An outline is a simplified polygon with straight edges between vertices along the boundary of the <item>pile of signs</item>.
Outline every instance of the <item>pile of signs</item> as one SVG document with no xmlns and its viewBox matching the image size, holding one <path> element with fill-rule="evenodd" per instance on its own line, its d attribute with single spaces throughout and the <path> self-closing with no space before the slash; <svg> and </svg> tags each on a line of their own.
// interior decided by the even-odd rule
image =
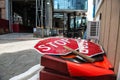
<svg viewBox="0 0 120 80">
<path fill-rule="evenodd" d="M 40 41 L 34 46 L 37 51 L 43 55 L 41 58 L 41 65 L 44 66 L 44 69 L 40 71 L 40 80 L 115 80 L 114 73 L 111 69 L 113 68 L 107 59 L 101 46 L 95 43 L 85 40 L 80 39 L 66 38 L 62 38 L 52 37 Z"/>
</svg>

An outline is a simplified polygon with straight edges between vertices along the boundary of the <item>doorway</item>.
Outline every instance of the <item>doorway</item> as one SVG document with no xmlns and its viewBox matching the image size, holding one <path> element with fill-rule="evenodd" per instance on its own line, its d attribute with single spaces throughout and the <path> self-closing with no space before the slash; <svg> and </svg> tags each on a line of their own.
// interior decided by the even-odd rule
<svg viewBox="0 0 120 80">
<path fill-rule="evenodd" d="M 35 16 L 36 12 L 35 14 L 36 10 L 36 0 L 12 0 L 12 6 L 11 4 L 12 8 L 12 26 L 13 32 L 20 32 L 21 33 L 22 32 L 29 33 L 33 32 L 33 28 L 35 27 L 35 22 L 36 14 Z"/>
</svg>

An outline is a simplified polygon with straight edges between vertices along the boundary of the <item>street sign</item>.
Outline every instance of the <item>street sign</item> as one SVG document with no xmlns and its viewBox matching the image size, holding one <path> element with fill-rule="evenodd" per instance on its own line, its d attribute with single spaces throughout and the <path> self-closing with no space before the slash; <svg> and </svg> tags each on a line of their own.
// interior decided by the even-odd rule
<svg viewBox="0 0 120 80">
<path fill-rule="evenodd" d="M 77 50 L 78 49 L 78 45 L 76 39 L 70 38 L 61 38 L 55 37 L 52 37 L 45 39 L 38 42 L 34 47 L 39 53 L 44 54 L 59 55 L 65 55 L 71 52 L 71 51 L 65 49 L 63 46 L 67 46 L 73 49 L 73 50 Z"/>
<path fill-rule="evenodd" d="M 97 55 L 105 53 L 104 52 L 103 48 L 99 45 L 95 43 L 85 40 L 81 39 L 79 39 L 77 40 L 79 48 L 79 52 L 91 57 Z"/>
<path fill-rule="evenodd" d="M 105 53 L 104 52 L 104 51 L 101 46 L 95 43 L 82 39 L 65 38 L 51 37 L 49 38 L 47 38 L 38 42 L 34 47 L 39 53 L 44 54 L 59 55 L 65 55 L 71 52 L 72 51 L 66 50 L 64 46 L 66 46 L 74 50 L 78 50 L 79 48 L 79 52 L 86 55 L 90 57 L 101 54 Z"/>
</svg>

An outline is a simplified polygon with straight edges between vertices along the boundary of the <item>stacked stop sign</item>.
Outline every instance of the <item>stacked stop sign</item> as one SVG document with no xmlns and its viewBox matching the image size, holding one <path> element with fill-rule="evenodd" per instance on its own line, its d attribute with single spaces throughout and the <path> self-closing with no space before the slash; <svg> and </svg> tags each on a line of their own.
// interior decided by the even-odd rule
<svg viewBox="0 0 120 80">
<path fill-rule="evenodd" d="M 78 45 L 76 40 L 72 38 L 63 38 L 55 37 L 51 37 L 43 40 L 40 40 L 34 47 L 38 52 L 42 54 L 57 55 L 65 55 L 69 53 L 71 52 L 67 50 L 62 46 L 67 46 L 75 50 L 79 49 L 78 48 Z"/>
<path fill-rule="evenodd" d="M 104 79 L 104 76 L 108 75 L 112 75 L 115 73 L 111 70 L 108 69 L 111 68 L 111 64 L 110 64 L 105 56 L 103 56 L 103 61 L 97 61 L 91 64 L 91 63 L 78 64 L 77 62 L 77 64 L 70 61 L 65 60 L 61 60 L 61 58 L 58 58 L 54 56 L 55 57 L 51 56 L 48 56 L 51 55 L 65 55 L 70 56 L 66 54 L 72 53 L 70 51 L 65 49 L 64 46 L 66 46 L 72 48 L 74 50 L 79 50 L 79 52 L 86 55 L 90 57 L 101 54 L 105 53 L 104 52 L 101 46 L 92 42 L 86 40 L 80 39 L 66 38 L 62 38 L 50 37 L 52 38 L 43 39 L 45 40 L 40 40 L 34 47 L 39 53 L 44 54 L 50 54 L 48 55 L 46 55 L 42 56 L 41 62 L 42 66 L 43 66 L 47 67 L 48 71 L 46 69 L 45 71 L 46 75 L 45 73 L 44 76 L 48 76 L 47 73 L 48 72 L 49 74 L 55 74 L 55 75 L 55 76 L 51 76 L 50 75 L 51 79 L 55 79 L 56 76 L 57 75 L 59 76 L 63 76 L 60 74 L 58 75 L 56 72 L 60 73 L 63 73 L 69 75 L 67 74 L 71 75 L 66 77 L 90 77 L 88 78 L 97 77 L 102 77 L 102 75 Z M 51 72 L 49 72 L 49 68 L 50 70 L 52 69 L 53 71 Z M 54 65 L 59 65 L 57 66 L 52 66 Z M 72 59 L 75 60 L 75 58 Z M 62 57 L 64 56 L 59 56 Z M 41 77 L 44 78 L 46 77 Z M 55 73 L 53 72 L 55 71 L 55 72 Z M 65 78 L 64 80 L 66 80 Z M 93 80 L 92 78 L 91 80 Z"/>
<path fill-rule="evenodd" d="M 104 52 L 104 51 L 101 46 L 97 44 L 86 40 L 80 39 L 81 40 L 77 40 L 79 48 L 79 52 L 91 57 L 97 55 L 105 53 Z"/>
<path fill-rule="evenodd" d="M 101 46 L 97 44 L 86 40 L 80 39 L 66 38 L 52 37 L 48 38 L 47 38 L 43 40 L 40 40 L 34 47 L 38 52 L 42 54 L 57 55 L 66 55 L 72 52 L 70 51 L 65 49 L 63 46 L 67 46 L 73 49 L 74 50 L 79 50 L 79 52 L 91 57 L 99 54 L 103 54 L 104 52 Z"/>
</svg>

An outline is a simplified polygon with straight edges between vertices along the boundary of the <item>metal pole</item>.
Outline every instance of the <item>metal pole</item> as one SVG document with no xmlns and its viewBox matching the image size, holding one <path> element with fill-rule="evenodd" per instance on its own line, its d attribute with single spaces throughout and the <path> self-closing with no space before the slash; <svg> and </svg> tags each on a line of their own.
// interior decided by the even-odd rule
<svg viewBox="0 0 120 80">
<path fill-rule="evenodd" d="M 63 20 L 64 24 L 63 29 L 63 36 L 65 32 L 64 29 L 65 31 L 65 20 L 66 22 L 65 16 L 66 18 L 65 13 L 63 13 Z"/>
<path fill-rule="evenodd" d="M 76 35 L 75 32 L 76 34 L 76 12 L 72 13 L 74 14 L 74 34 L 73 32 L 75 38 Z"/>
<path fill-rule="evenodd" d="M 37 26 L 37 22 L 38 10 L 38 3 L 37 5 L 38 0 L 36 0 L 36 28 Z"/>
<path fill-rule="evenodd" d="M 41 0 L 41 27 L 43 27 L 43 0 Z"/>
<path fill-rule="evenodd" d="M 10 0 L 10 6 L 9 4 L 10 8 L 10 23 L 9 21 L 10 24 L 9 25 L 11 28 L 10 29 L 12 33 L 13 31 L 12 27 L 10 26 L 12 26 L 13 22 L 13 9 L 12 4 L 12 0 Z"/>
<path fill-rule="evenodd" d="M 39 27 L 41 26 L 41 13 L 40 15 L 41 11 L 41 4 L 40 0 L 36 0 L 36 27 L 40 26 Z"/>
<path fill-rule="evenodd" d="M 13 32 L 11 25 L 12 27 L 12 20 L 13 22 L 12 17 L 12 0 L 5 0 L 6 2 L 6 7 L 5 5 L 6 11 L 6 19 L 9 20 L 9 28 L 10 32 Z"/>
<path fill-rule="evenodd" d="M 8 8 L 9 4 L 9 0 L 5 0 L 6 4 L 5 8 L 6 6 L 6 19 L 9 20 L 9 6 Z"/>
</svg>

